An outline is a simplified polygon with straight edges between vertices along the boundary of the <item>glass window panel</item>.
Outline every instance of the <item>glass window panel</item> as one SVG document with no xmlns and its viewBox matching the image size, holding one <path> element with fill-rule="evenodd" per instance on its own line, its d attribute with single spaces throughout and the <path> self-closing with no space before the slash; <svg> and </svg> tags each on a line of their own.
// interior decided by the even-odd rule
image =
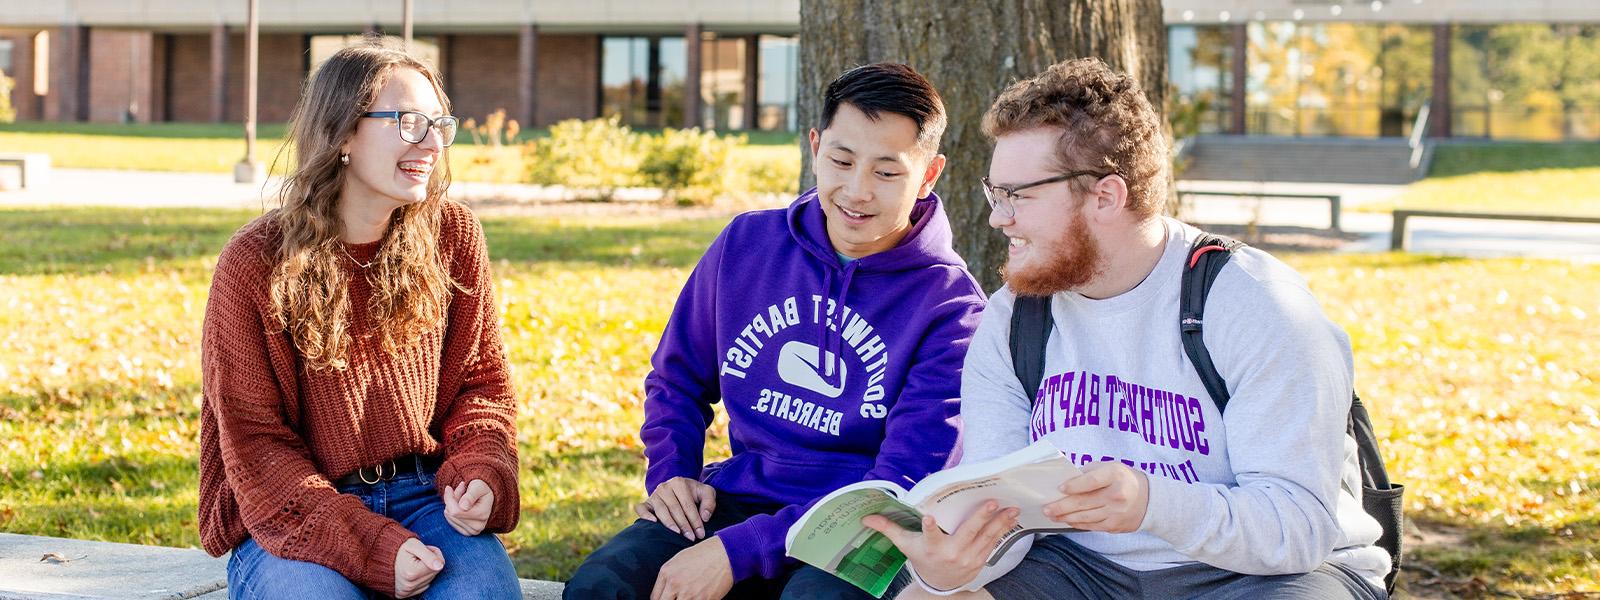
<svg viewBox="0 0 1600 600">
<path fill-rule="evenodd" d="M 1193 115 L 1198 133 L 1216 133 L 1228 131 L 1231 122 L 1232 60 L 1232 43 L 1229 28 L 1221 26 L 1176 26 L 1169 29 L 1169 74 L 1176 93 L 1174 100 L 1176 110 L 1197 113 Z"/>
<path fill-rule="evenodd" d="M 798 42 L 794 37 L 762 36 L 759 41 L 759 58 L 758 111 L 757 127 L 764 130 L 796 131 L 796 89 L 798 58 Z"/>
<path fill-rule="evenodd" d="M 659 80 L 661 108 L 660 126 L 669 127 L 680 127 L 684 125 L 685 84 L 687 71 L 687 55 L 686 46 L 682 37 L 664 37 L 659 39 L 659 67 L 657 71 Z"/>
<path fill-rule="evenodd" d="M 618 117 L 623 124 L 635 125 L 645 117 L 643 113 L 643 65 L 639 57 L 640 51 L 647 51 L 647 47 L 643 47 L 644 38 L 608 37 L 602 40 L 602 65 L 601 69 L 602 87 L 601 115 L 605 117 Z"/>
<path fill-rule="evenodd" d="M 1589 24 L 1557 24 L 1521 23 L 1497 25 L 1459 25 L 1454 28 L 1451 51 L 1452 132 L 1453 136 L 1531 140 L 1600 139 L 1600 80 L 1592 76 L 1600 64 L 1600 26 Z"/>
<path fill-rule="evenodd" d="M 607 117 L 616 116 L 626 125 L 637 128 L 658 128 L 668 126 L 680 126 L 683 122 L 683 98 L 687 59 L 683 37 L 605 37 L 602 42 L 601 77 L 602 89 L 600 114 Z"/>
<path fill-rule="evenodd" d="M 744 87 L 744 50 L 745 40 L 741 38 L 720 38 L 710 32 L 703 35 L 701 84 L 702 92 L 702 127 L 722 130 L 743 129 L 745 124 Z"/>
<path fill-rule="evenodd" d="M 1249 24 L 1248 110 L 1247 129 L 1251 134 L 1367 137 L 1408 135 L 1416 113 L 1431 94 L 1431 33 L 1423 27 L 1342 23 L 1297 24 L 1289 21 Z"/>
</svg>

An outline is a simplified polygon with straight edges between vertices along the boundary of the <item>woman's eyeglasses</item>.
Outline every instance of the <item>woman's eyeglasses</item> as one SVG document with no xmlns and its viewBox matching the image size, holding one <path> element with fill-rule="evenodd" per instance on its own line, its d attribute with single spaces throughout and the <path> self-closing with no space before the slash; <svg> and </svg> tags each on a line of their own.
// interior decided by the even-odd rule
<svg viewBox="0 0 1600 600">
<path fill-rule="evenodd" d="M 376 111 L 363 113 L 359 116 L 366 118 L 385 118 L 394 119 L 398 124 L 399 135 L 403 141 L 413 144 L 420 144 L 426 137 L 430 130 L 438 130 L 440 145 L 447 148 L 452 144 L 458 130 L 459 122 L 455 116 L 443 116 L 431 118 L 421 112 L 411 111 Z"/>
</svg>

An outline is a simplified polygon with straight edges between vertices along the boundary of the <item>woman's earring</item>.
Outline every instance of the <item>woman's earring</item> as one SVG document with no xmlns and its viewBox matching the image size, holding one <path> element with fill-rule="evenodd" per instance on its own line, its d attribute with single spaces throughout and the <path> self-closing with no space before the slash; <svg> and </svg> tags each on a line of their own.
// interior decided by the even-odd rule
<svg viewBox="0 0 1600 600">
<path fill-rule="evenodd" d="M 350 161 L 350 157 L 349 154 L 341 154 L 339 159 L 342 165 L 349 165 Z"/>
</svg>

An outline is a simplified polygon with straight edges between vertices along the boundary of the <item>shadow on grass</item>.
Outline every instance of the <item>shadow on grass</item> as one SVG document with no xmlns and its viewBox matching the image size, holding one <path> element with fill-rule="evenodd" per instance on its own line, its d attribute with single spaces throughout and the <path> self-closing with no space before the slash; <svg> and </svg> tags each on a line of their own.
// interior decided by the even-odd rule
<svg viewBox="0 0 1600 600">
<path fill-rule="evenodd" d="M 17 275 L 127 273 L 173 268 L 179 263 L 218 255 L 234 231 L 261 213 L 251 210 L 65 208 L 57 209 L 0 209 L 0 275 Z M 693 265 L 728 219 L 722 218 L 634 220 L 617 223 L 597 218 L 491 217 L 483 219 L 492 258 L 527 263 L 586 263 L 603 266 L 645 265 L 683 267 Z"/>
<path fill-rule="evenodd" d="M 34 382 L 22 384 L 12 390 L 0 395 L 0 420 L 47 426 L 71 425 L 79 427 L 93 427 L 108 421 L 129 421 L 147 419 L 198 419 L 200 408 L 191 401 L 203 392 L 199 381 L 179 379 L 170 387 L 163 388 L 152 382 L 128 383 L 95 379 L 79 378 L 64 386 L 45 385 Z"/>
<path fill-rule="evenodd" d="M 1594 589 L 1573 586 L 1593 585 L 1597 557 L 1600 553 L 1600 515 L 1585 515 L 1550 528 L 1527 525 L 1513 526 L 1466 523 L 1423 516 L 1417 519 L 1407 541 L 1406 564 L 1403 570 L 1402 587 L 1413 596 L 1428 598 L 1528 597 L 1547 598 L 1566 598 L 1565 593 Z M 1552 594 L 1523 596 L 1531 588 Z"/>
<path fill-rule="evenodd" d="M 484 218 L 485 233 L 493 260 L 529 263 L 553 262 L 560 263 L 586 263 L 601 266 L 625 266 L 640 265 L 687 267 L 694 265 L 727 221 L 725 217 L 609 224 L 595 219 L 578 220 L 525 217 Z"/>
<path fill-rule="evenodd" d="M 127 273 L 150 269 L 168 269 L 174 263 L 217 254 L 235 230 L 260 214 L 256 211 L 242 210 L 78 208 L 0 210 L 0 275 Z"/>
<path fill-rule="evenodd" d="M 586 556 L 635 519 L 631 506 L 641 498 L 645 461 L 637 449 L 607 448 L 523 457 L 523 475 L 525 483 L 531 482 L 537 491 L 534 498 L 524 495 L 521 522 L 508 541 L 518 573 L 523 577 L 560 581 L 568 580 Z"/>
<path fill-rule="evenodd" d="M 1565 143 L 1451 143 L 1437 146 L 1428 177 L 1446 177 L 1489 172 L 1512 172 L 1542 169 L 1562 169 L 1600 167 L 1600 143 L 1569 142 Z"/>
<path fill-rule="evenodd" d="M 197 479 L 197 465 L 192 457 L 148 452 L 93 461 L 82 460 L 53 464 L 36 472 L 13 469 L 8 478 L 0 479 L 0 485 L 6 489 L 5 499 L 0 502 L 0 530 L 22 534 L 165 546 L 186 547 L 199 545 L 194 490 Z"/>
</svg>

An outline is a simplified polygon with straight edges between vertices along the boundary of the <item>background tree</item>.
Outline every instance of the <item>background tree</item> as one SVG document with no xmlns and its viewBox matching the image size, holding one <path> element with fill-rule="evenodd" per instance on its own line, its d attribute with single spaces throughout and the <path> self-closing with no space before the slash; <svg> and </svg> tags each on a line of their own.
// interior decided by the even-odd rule
<svg viewBox="0 0 1600 600">
<path fill-rule="evenodd" d="M 1095 56 L 1138 79 L 1158 112 L 1164 109 L 1166 92 L 1166 33 L 1160 0 L 1016 0 L 927 2 L 920 0 L 801 0 L 800 57 L 798 121 L 803 129 L 814 125 L 821 108 L 821 89 L 841 72 L 853 66 L 880 61 L 902 61 L 926 75 L 943 96 L 949 120 L 941 149 L 951 160 L 936 190 L 945 202 L 955 233 L 955 246 L 986 291 L 997 290 L 1001 283 L 997 270 L 1005 262 L 1005 239 L 987 226 L 988 208 L 977 182 L 987 173 L 991 147 L 981 134 L 981 116 L 1001 90 L 1013 82 L 1034 75 L 1051 64 L 1069 58 Z M 815 184 L 807 146 L 801 189 Z"/>
</svg>

